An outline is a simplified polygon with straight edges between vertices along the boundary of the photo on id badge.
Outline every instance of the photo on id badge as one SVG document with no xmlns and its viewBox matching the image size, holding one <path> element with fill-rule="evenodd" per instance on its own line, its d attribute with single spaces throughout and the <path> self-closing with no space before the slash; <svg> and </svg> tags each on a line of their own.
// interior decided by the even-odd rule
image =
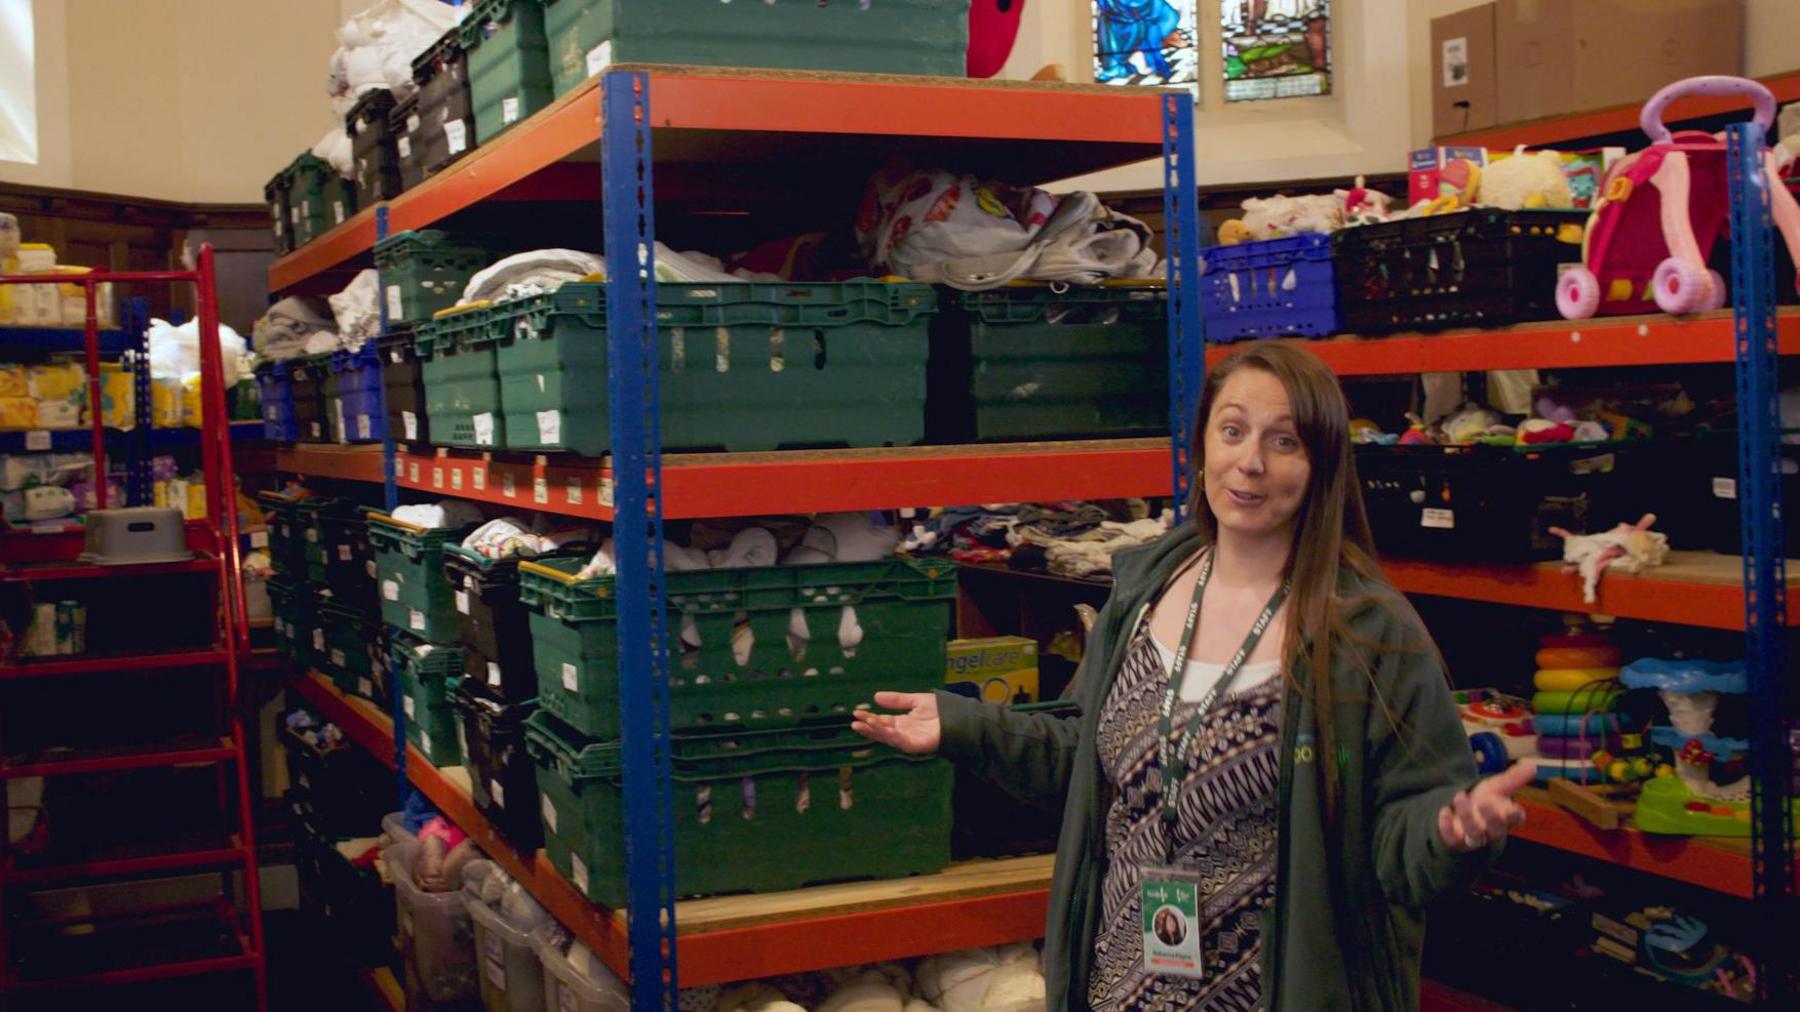
<svg viewBox="0 0 1800 1012">
<path fill-rule="evenodd" d="M 1148 973 L 1195 977 L 1203 975 L 1199 939 L 1196 927 L 1198 912 L 1198 889 L 1195 883 L 1151 875 L 1143 881 L 1141 888 L 1141 907 L 1143 918 L 1144 966 Z"/>
</svg>

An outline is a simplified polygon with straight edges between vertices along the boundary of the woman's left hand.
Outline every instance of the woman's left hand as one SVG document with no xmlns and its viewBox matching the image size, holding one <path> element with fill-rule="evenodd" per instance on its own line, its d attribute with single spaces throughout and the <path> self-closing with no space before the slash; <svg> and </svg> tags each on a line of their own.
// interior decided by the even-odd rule
<svg viewBox="0 0 1800 1012">
<path fill-rule="evenodd" d="M 1528 762 L 1519 762 L 1502 772 L 1483 779 L 1468 791 L 1459 791 L 1448 805 L 1441 809 L 1438 816 L 1438 827 L 1442 841 L 1451 851 L 1461 853 L 1484 849 L 1494 840 L 1503 839 L 1512 828 L 1524 822 L 1526 817 L 1524 809 L 1513 800 L 1513 795 L 1535 778 L 1536 767 Z"/>
</svg>

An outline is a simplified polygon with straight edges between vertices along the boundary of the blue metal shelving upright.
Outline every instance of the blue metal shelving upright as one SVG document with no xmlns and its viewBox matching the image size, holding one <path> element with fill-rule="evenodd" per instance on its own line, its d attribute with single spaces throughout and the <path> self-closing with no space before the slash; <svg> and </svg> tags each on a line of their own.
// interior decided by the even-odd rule
<svg viewBox="0 0 1800 1012">
<path fill-rule="evenodd" d="M 1191 95 L 1184 91 L 1163 95 L 1163 181 L 1169 335 L 1170 410 L 1172 501 L 1177 522 L 1184 520 L 1192 477 L 1193 448 L 1191 428 L 1203 385 L 1205 364 L 1203 324 L 1200 309 L 1200 250 L 1202 243 L 1199 221 L 1197 183 L 1194 176 L 1195 146 L 1194 130 L 1195 108 Z"/>
<path fill-rule="evenodd" d="M 1793 767 L 1788 740 L 1790 711 L 1786 585 L 1780 452 L 1779 369 L 1770 191 L 1764 163 L 1765 127 L 1750 121 L 1728 129 L 1737 394 L 1739 419 L 1739 494 L 1746 610 L 1745 645 L 1751 700 L 1752 849 L 1754 884 L 1754 915 L 1759 926 L 1793 925 L 1797 909 L 1794 881 Z M 1796 952 L 1789 932 L 1764 931 L 1762 998 L 1771 1003 L 1793 998 L 1796 981 Z"/>
</svg>

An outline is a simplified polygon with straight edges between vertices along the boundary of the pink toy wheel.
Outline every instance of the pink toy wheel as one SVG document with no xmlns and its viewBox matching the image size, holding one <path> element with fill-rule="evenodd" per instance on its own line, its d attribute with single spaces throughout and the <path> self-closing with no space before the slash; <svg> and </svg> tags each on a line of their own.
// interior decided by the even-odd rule
<svg viewBox="0 0 1800 1012">
<path fill-rule="evenodd" d="M 1676 315 L 1692 313 L 1705 307 L 1712 296 L 1711 281 L 1704 267 L 1672 256 L 1662 261 L 1655 270 L 1652 283 L 1655 303 L 1665 312 Z"/>
<path fill-rule="evenodd" d="M 1556 298 L 1558 309 L 1566 319 L 1576 320 L 1594 317 L 1600 304 L 1601 292 L 1599 283 L 1593 272 L 1583 266 L 1574 266 L 1563 272 L 1557 280 Z"/>
<path fill-rule="evenodd" d="M 1727 285 L 1723 276 L 1717 270 L 1709 270 L 1708 275 L 1712 288 L 1706 303 L 1701 307 L 1701 311 L 1714 311 L 1724 308 L 1728 299 Z"/>
</svg>

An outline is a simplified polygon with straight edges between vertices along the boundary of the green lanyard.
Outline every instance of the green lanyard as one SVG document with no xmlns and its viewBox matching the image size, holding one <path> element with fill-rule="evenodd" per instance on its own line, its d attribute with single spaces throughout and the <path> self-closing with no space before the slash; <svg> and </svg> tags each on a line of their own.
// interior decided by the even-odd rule
<svg viewBox="0 0 1800 1012">
<path fill-rule="evenodd" d="M 1175 829 L 1179 821 L 1178 803 L 1180 790 L 1185 780 L 1191 747 L 1200 724 L 1251 654 L 1291 590 L 1287 580 L 1272 597 L 1252 626 L 1243 643 L 1224 667 L 1220 677 L 1204 696 L 1194 717 L 1184 730 L 1179 749 L 1172 748 L 1173 713 L 1186 672 L 1186 663 L 1198 625 L 1202 600 L 1211 572 L 1212 554 L 1209 550 L 1202 559 L 1180 642 L 1171 662 L 1167 689 L 1160 713 L 1160 733 L 1158 741 L 1158 765 L 1162 773 L 1161 784 L 1163 799 L 1162 816 L 1167 832 L 1168 863 L 1173 863 Z"/>
</svg>

